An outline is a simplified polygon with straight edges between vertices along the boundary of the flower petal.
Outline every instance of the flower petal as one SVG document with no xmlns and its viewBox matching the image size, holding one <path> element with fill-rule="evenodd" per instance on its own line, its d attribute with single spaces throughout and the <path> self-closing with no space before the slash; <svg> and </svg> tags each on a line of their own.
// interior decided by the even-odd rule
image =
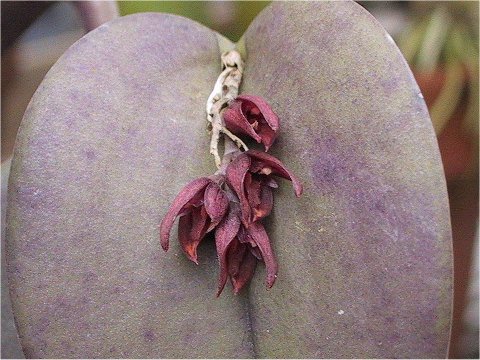
<svg viewBox="0 0 480 360">
<path fill-rule="evenodd" d="M 254 256 L 259 260 L 263 260 L 259 249 L 254 239 L 248 231 L 242 226 L 241 226 L 237 235 L 239 242 L 246 245 L 249 251 L 251 251 Z"/>
<path fill-rule="evenodd" d="M 252 246 L 256 246 L 256 244 L 254 240 L 250 234 L 246 229 L 244 226 L 241 226 L 237 235 L 238 241 L 244 244 L 249 244 Z"/>
<path fill-rule="evenodd" d="M 239 230 L 241 222 L 237 215 L 232 212 L 229 212 L 226 218 L 223 219 L 223 220 L 216 229 L 215 234 L 215 239 L 220 268 L 219 275 L 217 297 L 220 295 L 223 290 L 228 277 L 227 258 L 227 254 L 229 246 L 235 238 Z"/>
<path fill-rule="evenodd" d="M 190 212 L 184 215 L 179 218 L 178 231 L 178 239 L 181 246 L 188 258 L 198 264 L 198 262 L 195 257 L 189 255 L 194 251 L 190 251 L 190 247 L 191 239 L 190 235 L 192 222 L 192 212 Z"/>
<path fill-rule="evenodd" d="M 228 184 L 236 194 L 238 196 L 240 203 L 242 215 L 242 221 L 246 227 L 248 226 L 250 215 L 250 209 L 246 195 L 245 190 L 244 181 L 245 183 L 245 177 L 251 164 L 250 156 L 244 155 L 247 153 L 241 153 L 227 166 L 226 173 L 226 179 Z"/>
<path fill-rule="evenodd" d="M 274 255 L 271 247 L 269 238 L 263 226 L 260 222 L 256 222 L 251 224 L 247 230 L 250 235 L 253 239 L 259 248 L 266 266 L 267 276 L 266 283 L 269 288 L 273 286 L 277 276 L 278 267 L 277 262 Z"/>
<path fill-rule="evenodd" d="M 223 113 L 223 118 L 226 126 L 228 130 L 235 134 L 245 134 L 251 137 L 259 143 L 261 142 L 261 138 L 256 132 L 252 125 L 247 119 L 242 111 L 242 105 L 241 101 L 233 100 L 229 106 Z"/>
<path fill-rule="evenodd" d="M 254 257 L 250 251 L 246 251 L 243 259 L 240 265 L 238 273 L 236 276 L 232 276 L 231 279 L 232 284 L 234 293 L 237 294 L 252 278 L 254 274 L 257 263 L 257 259 Z"/>
<path fill-rule="evenodd" d="M 239 242 L 243 243 L 247 243 L 248 241 L 247 234 L 244 227 L 242 225 L 239 229 L 237 236 Z"/>
<path fill-rule="evenodd" d="M 265 151 L 268 151 L 275 140 L 277 136 L 277 135 L 276 131 L 273 131 L 270 127 L 266 126 L 260 126 L 259 129 L 258 133 L 261 139 L 261 141 L 264 145 L 265 147 Z"/>
<path fill-rule="evenodd" d="M 302 196 L 303 188 L 298 178 L 283 165 L 280 160 L 264 152 L 259 151 L 255 150 L 249 150 L 243 153 L 247 155 L 253 160 L 249 171 L 256 172 L 266 175 L 273 174 L 292 181 L 295 193 L 297 197 Z"/>
<path fill-rule="evenodd" d="M 279 128 L 279 119 L 277 115 L 273 111 L 270 106 L 263 98 L 259 96 L 245 94 L 237 96 L 236 100 L 239 100 L 245 103 L 247 101 L 252 103 L 256 107 L 257 107 L 266 122 L 272 130 L 277 131 Z"/>
<path fill-rule="evenodd" d="M 245 180 L 245 189 L 249 205 L 252 209 L 256 207 L 260 204 L 261 200 L 261 192 L 262 182 L 260 179 L 253 177 L 251 173 L 248 173 Z"/>
<path fill-rule="evenodd" d="M 266 176 L 265 184 L 270 187 L 275 189 L 278 188 L 278 184 L 272 177 L 268 176 Z"/>
<path fill-rule="evenodd" d="M 247 249 L 247 246 L 239 241 L 236 237 L 232 242 L 229 248 L 228 253 L 227 259 L 228 265 L 228 274 L 230 277 L 238 275 L 239 269 L 244 257 L 245 253 Z"/>
<path fill-rule="evenodd" d="M 223 117 L 226 127 L 235 134 L 247 134 L 259 143 L 263 143 L 267 152 L 275 140 L 279 129 L 279 118 L 273 111 L 270 106 L 262 97 L 251 95 L 240 95 L 235 99 L 223 113 Z"/>
<path fill-rule="evenodd" d="M 180 215 L 184 209 L 190 205 L 190 201 L 196 200 L 200 192 L 204 192 L 205 187 L 212 181 L 207 178 L 200 178 L 194 180 L 185 186 L 176 197 L 160 225 L 160 239 L 162 248 L 167 252 L 169 245 L 169 237 L 171 229 L 175 221 L 176 217 Z"/>
<path fill-rule="evenodd" d="M 228 209 L 229 201 L 226 194 L 217 183 L 213 182 L 207 186 L 205 191 L 204 198 L 204 206 L 207 213 L 211 220 L 211 223 L 208 231 L 210 231 L 217 226 L 225 215 Z"/>
<path fill-rule="evenodd" d="M 270 106 L 262 97 L 251 95 L 240 95 L 235 99 L 242 102 L 242 110 L 251 124 L 255 119 L 258 123 L 257 128 L 259 129 L 256 131 L 265 147 L 265 150 L 268 151 L 270 147 L 276 139 L 279 128 L 279 118 L 273 111 Z"/>
<path fill-rule="evenodd" d="M 178 234 L 179 242 L 184 252 L 190 260 L 194 262 L 198 265 L 197 254 L 197 248 L 201 241 L 204 237 L 210 224 L 209 218 L 204 207 L 203 206 L 198 208 L 194 208 L 191 212 L 179 218 L 179 223 Z"/>
<path fill-rule="evenodd" d="M 252 221 L 254 222 L 269 215 L 273 207 L 273 191 L 269 186 L 263 185 L 261 188 L 260 200 L 258 205 L 253 208 L 252 207 L 253 217 Z"/>
<path fill-rule="evenodd" d="M 251 243 L 249 247 L 248 245 L 248 249 L 258 260 L 263 261 L 263 258 L 259 249 L 258 246 L 252 246 Z"/>
</svg>

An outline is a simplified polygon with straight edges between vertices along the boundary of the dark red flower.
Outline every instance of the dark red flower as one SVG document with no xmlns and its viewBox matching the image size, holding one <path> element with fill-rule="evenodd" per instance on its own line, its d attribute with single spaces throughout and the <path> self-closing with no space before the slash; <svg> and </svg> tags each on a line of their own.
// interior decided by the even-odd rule
<svg viewBox="0 0 480 360">
<path fill-rule="evenodd" d="M 219 225 L 215 232 L 215 239 L 220 267 L 219 281 L 217 295 L 218 297 L 223 289 L 229 276 L 234 289 L 234 293 L 238 293 L 242 288 L 246 284 L 250 281 L 253 276 L 255 269 L 258 260 L 263 260 L 266 266 L 267 274 L 266 284 L 269 288 L 273 286 L 276 278 L 278 269 L 277 262 L 273 253 L 268 236 L 263 226 L 260 222 L 253 223 L 247 228 L 244 227 L 240 218 L 241 212 L 236 203 L 232 202 L 230 206 L 230 210 L 228 214 Z"/>
<path fill-rule="evenodd" d="M 197 257 L 197 247 L 207 232 L 211 231 L 220 223 L 227 212 L 229 204 L 228 198 L 220 185 L 223 181 L 223 176 L 214 176 L 196 179 L 185 186 L 180 192 L 174 200 L 170 208 L 160 224 L 160 238 L 162 247 L 166 252 L 169 247 L 169 235 L 176 218 L 180 215 L 178 231 L 179 242 L 183 250 L 189 259 L 198 264 Z"/>
<path fill-rule="evenodd" d="M 233 288 L 234 293 L 236 294 L 250 281 L 254 274 L 258 260 L 262 260 L 257 248 L 254 248 L 248 244 L 240 242 L 237 237 L 233 241 L 227 254 L 228 268 L 228 272 Z M 217 295 L 218 296 L 222 290 L 220 286 Z"/>
<path fill-rule="evenodd" d="M 238 155 L 228 166 L 226 170 L 226 179 L 228 184 L 239 198 L 242 215 L 242 222 L 247 229 L 250 224 L 268 215 L 272 209 L 273 203 L 273 197 L 272 188 L 278 187 L 272 176 L 275 175 L 292 181 L 296 196 L 299 197 L 303 190 L 301 183 L 278 159 L 264 152 L 254 150 L 250 150 Z"/>
<path fill-rule="evenodd" d="M 266 282 L 267 287 L 272 287 L 277 276 L 278 266 L 267 234 L 261 220 L 271 212 L 273 205 L 273 189 L 279 187 L 273 176 L 278 176 L 292 181 L 296 197 L 302 194 L 302 186 L 299 181 L 277 158 L 260 151 L 250 150 L 239 154 L 225 168 L 225 176 L 219 175 L 197 179 L 185 186 L 177 196 L 160 226 L 161 244 L 164 250 L 168 250 L 170 232 L 176 218 L 180 216 L 178 231 L 179 241 L 183 250 L 189 259 L 198 264 L 197 257 L 197 247 L 208 232 L 215 229 L 215 240 L 219 262 L 219 278 L 217 296 L 221 294 L 229 277 L 236 294 L 252 279 L 258 261 L 264 261 L 267 273 Z"/>
<path fill-rule="evenodd" d="M 232 101 L 227 109 L 223 112 L 223 119 L 228 130 L 237 135 L 242 134 L 248 135 L 259 143 L 262 143 L 267 151 L 273 143 L 277 135 L 279 128 L 279 118 L 273 111 L 268 103 L 262 97 L 251 95 L 240 95 Z"/>
<path fill-rule="evenodd" d="M 267 287 L 272 287 L 277 276 L 278 266 L 267 234 L 263 225 L 260 220 L 265 217 L 271 212 L 273 205 L 273 193 L 272 189 L 278 186 L 273 176 L 278 176 L 292 181 L 295 194 L 300 197 L 302 190 L 302 186 L 298 179 L 276 158 L 263 152 L 250 150 L 236 156 L 226 169 L 227 193 L 230 200 L 230 205 L 228 214 L 217 227 L 215 237 L 220 266 L 220 272 L 217 296 L 221 293 L 229 276 L 232 283 L 234 292 L 238 293 L 242 287 L 250 281 L 254 273 L 257 261 L 263 261 L 266 267 L 267 275 L 266 283 Z"/>
</svg>

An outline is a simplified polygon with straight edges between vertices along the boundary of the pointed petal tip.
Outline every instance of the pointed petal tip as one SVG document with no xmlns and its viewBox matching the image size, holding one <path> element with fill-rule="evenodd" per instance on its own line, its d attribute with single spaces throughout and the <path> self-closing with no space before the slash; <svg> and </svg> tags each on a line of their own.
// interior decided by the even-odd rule
<svg viewBox="0 0 480 360">
<path fill-rule="evenodd" d="M 302 185 L 298 178 L 294 174 L 288 170 L 280 160 L 271 155 L 264 152 L 259 151 L 251 149 L 245 152 L 245 153 L 256 161 L 262 166 L 257 169 L 266 176 L 271 174 L 276 175 L 288 180 L 292 181 L 293 186 L 295 194 L 298 197 L 302 195 L 303 189 Z"/>
<path fill-rule="evenodd" d="M 259 144 L 262 143 L 262 138 L 257 134 L 255 133 L 250 136 Z"/>
<path fill-rule="evenodd" d="M 220 269 L 220 275 L 218 281 L 216 296 L 218 298 L 221 294 L 222 293 L 226 283 L 227 278 L 226 277 L 222 272 Z"/>
<path fill-rule="evenodd" d="M 294 190 L 296 197 L 301 197 L 301 196 L 303 193 L 303 185 L 297 180 L 294 184 Z"/>
<path fill-rule="evenodd" d="M 188 247 L 185 249 L 185 253 L 188 259 L 193 262 L 197 265 L 199 265 L 198 259 L 196 251 L 196 247 L 195 247 L 191 246 L 193 247 Z"/>
<path fill-rule="evenodd" d="M 168 223 L 168 227 L 165 223 L 165 221 L 161 221 L 163 222 L 160 225 L 160 244 L 164 251 L 167 251 L 169 247 L 169 243 L 170 231 L 171 227 Z"/>
<path fill-rule="evenodd" d="M 268 289 L 272 288 L 276 280 L 277 276 L 276 274 L 272 276 L 270 275 L 267 276 L 266 283 L 267 289 Z"/>
<path fill-rule="evenodd" d="M 226 284 L 226 278 L 224 283 L 222 280 L 221 284 L 220 282 L 217 289 L 216 296 L 218 298 L 220 296 L 224 289 Z"/>
<path fill-rule="evenodd" d="M 193 257 L 187 256 L 189 260 L 193 262 L 198 266 L 199 264 L 198 260 L 195 256 L 195 258 Z"/>
<path fill-rule="evenodd" d="M 167 252 L 169 248 L 169 239 L 167 236 L 166 238 L 162 236 L 161 235 L 160 242 L 161 246 L 164 251 Z"/>
<path fill-rule="evenodd" d="M 238 295 L 241 289 L 242 289 L 242 285 L 234 278 L 236 277 L 232 277 L 232 283 L 233 291 L 234 295 Z"/>
<path fill-rule="evenodd" d="M 268 136 L 265 132 L 267 131 L 263 131 L 262 137 L 262 144 L 264 145 L 265 151 L 266 153 L 269 150 L 275 141 L 277 137 L 276 130 L 271 129 L 273 130 L 270 131 L 274 133 L 269 135 Z"/>
</svg>

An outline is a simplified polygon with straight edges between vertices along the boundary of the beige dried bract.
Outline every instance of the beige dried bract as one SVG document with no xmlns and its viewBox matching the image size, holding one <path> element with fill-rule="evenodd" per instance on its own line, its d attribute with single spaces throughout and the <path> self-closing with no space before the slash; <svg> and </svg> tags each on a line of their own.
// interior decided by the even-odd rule
<svg viewBox="0 0 480 360">
<path fill-rule="evenodd" d="M 221 158 L 218 152 L 218 143 L 222 133 L 229 137 L 239 148 L 243 148 L 245 151 L 249 149 L 244 142 L 226 128 L 221 115 L 222 110 L 233 100 L 237 97 L 243 73 L 243 68 L 244 64 L 239 53 L 235 50 L 224 52 L 221 56 L 223 70 L 216 82 L 214 88 L 207 101 L 206 109 L 207 113 L 207 119 L 211 127 L 211 134 L 210 153 L 214 156 L 216 165 L 219 169 L 221 165 Z"/>
</svg>

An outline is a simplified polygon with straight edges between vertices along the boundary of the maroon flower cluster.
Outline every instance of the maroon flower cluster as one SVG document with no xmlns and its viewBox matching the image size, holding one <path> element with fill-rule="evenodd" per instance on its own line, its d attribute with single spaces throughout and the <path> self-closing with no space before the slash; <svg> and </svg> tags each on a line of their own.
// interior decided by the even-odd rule
<svg viewBox="0 0 480 360">
<path fill-rule="evenodd" d="M 270 106 L 260 97 L 251 95 L 240 95 L 234 100 L 224 112 L 223 117 L 226 127 L 232 132 L 236 134 L 243 134 L 248 135 L 258 142 L 265 146 L 267 152 L 275 140 L 279 129 L 279 120 L 277 116 L 272 110 Z"/>
<path fill-rule="evenodd" d="M 273 285 L 277 276 L 277 262 L 272 250 L 269 239 L 261 220 L 270 214 L 273 207 L 273 189 L 278 187 L 275 176 L 291 180 L 296 196 L 301 196 L 302 186 L 298 179 L 276 158 L 264 152 L 253 150 L 243 152 L 239 151 L 233 154 L 233 159 L 220 174 L 193 180 L 180 191 L 160 225 L 160 235 L 162 248 L 167 252 L 169 245 L 169 235 L 176 218 L 179 217 L 178 236 L 181 247 L 189 259 L 198 264 L 197 255 L 197 247 L 208 232 L 215 231 L 215 239 L 220 268 L 217 296 L 219 296 L 229 277 L 234 291 L 236 294 L 252 279 L 258 260 L 265 263 L 267 275 L 266 283 L 269 288 Z M 270 107 L 261 97 L 244 95 L 236 98 L 222 114 L 227 128 L 235 134 L 247 134 L 264 145 L 267 151 L 275 139 L 279 126 L 278 117 L 274 114 Z"/>
</svg>

